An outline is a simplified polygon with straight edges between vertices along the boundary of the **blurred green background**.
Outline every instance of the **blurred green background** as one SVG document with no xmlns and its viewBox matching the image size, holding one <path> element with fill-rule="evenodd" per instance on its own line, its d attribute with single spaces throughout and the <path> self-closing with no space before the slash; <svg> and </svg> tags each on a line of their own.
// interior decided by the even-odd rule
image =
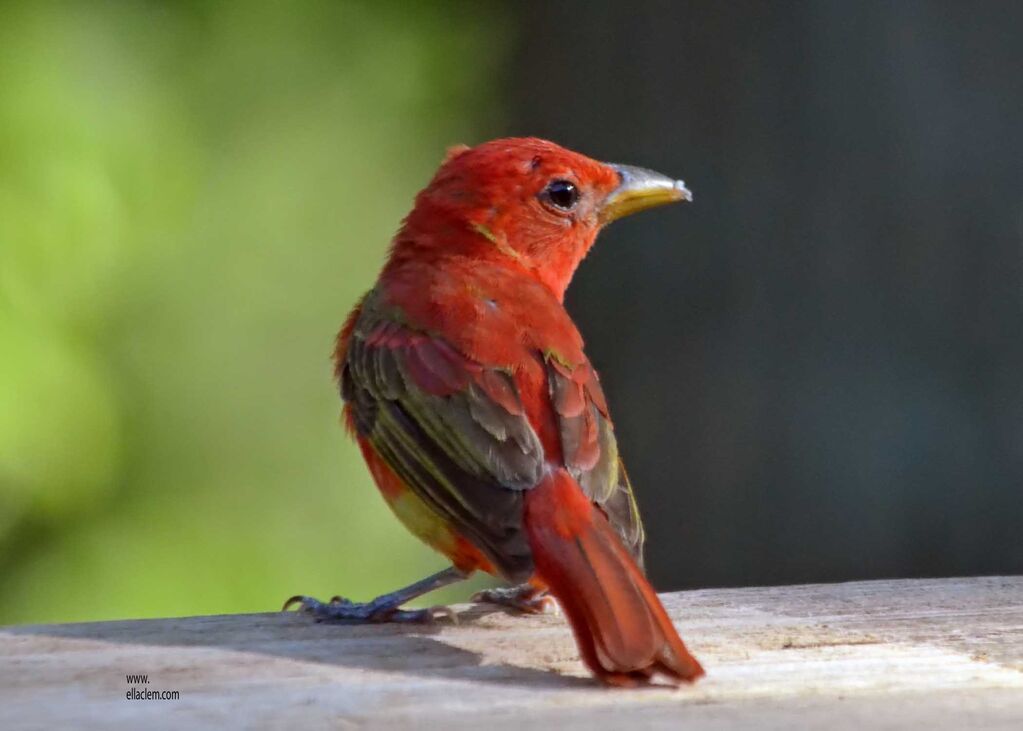
<svg viewBox="0 0 1023 731">
<path fill-rule="evenodd" d="M 480 138 L 501 110 L 487 77 L 503 54 L 495 7 L 467 3 L 444 6 L 325 2 L 277 3 L 15 3 L 0 6 L 0 582 L 0 623 L 276 609 L 289 593 L 372 595 L 442 567 L 444 561 L 406 534 L 379 498 L 354 446 L 343 436 L 329 358 L 335 333 L 355 300 L 374 280 L 391 234 L 450 143 Z"/>
</svg>

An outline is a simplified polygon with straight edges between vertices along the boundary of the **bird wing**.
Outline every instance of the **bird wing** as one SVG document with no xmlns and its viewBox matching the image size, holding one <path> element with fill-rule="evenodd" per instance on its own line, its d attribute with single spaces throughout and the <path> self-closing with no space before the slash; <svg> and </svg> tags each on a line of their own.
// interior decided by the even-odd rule
<svg viewBox="0 0 1023 731">
<path fill-rule="evenodd" d="M 549 355 L 547 359 L 551 403 L 557 414 L 564 464 L 589 498 L 602 509 L 632 555 L 642 567 L 642 552 L 645 535 L 632 487 L 619 452 L 605 397 L 596 370 L 586 361 L 573 366 Z"/>
<path fill-rule="evenodd" d="M 518 581 L 532 574 L 532 558 L 522 528 L 522 492 L 538 483 L 544 469 L 544 449 L 527 417 L 513 376 L 497 367 L 485 367 L 464 356 L 443 339 L 403 325 L 400 314 L 381 307 L 372 294 L 365 301 L 351 331 L 340 371 L 341 388 L 354 426 L 416 495 L 479 549 L 508 577 Z"/>
<path fill-rule="evenodd" d="M 409 488 L 451 526 L 478 547 L 505 576 L 520 581 L 533 573 L 532 558 L 522 525 L 523 492 L 537 485 L 544 473 L 548 456 L 527 414 L 514 374 L 505 368 L 481 364 L 465 355 L 445 338 L 410 327 L 401 312 L 382 305 L 375 293 L 370 293 L 347 334 L 343 359 L 339 364 L 341 388 L 355 431 L 367 440 Z M 563 462 L 588 496 L 603 510 L 631 553 L 641 560 L 643 531 L 634 497 L 621 461 L 606 403 L 595 371 L 585 362 L 571 366 L 549 353 L 535 353 L 545 366 L 551 404 L 560 436 Z"/>
</svg>

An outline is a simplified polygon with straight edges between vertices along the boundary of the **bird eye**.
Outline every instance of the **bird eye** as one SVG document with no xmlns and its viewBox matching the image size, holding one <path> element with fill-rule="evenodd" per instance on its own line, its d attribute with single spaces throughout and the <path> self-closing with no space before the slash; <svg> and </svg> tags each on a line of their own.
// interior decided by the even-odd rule
<svg viewBox="0 0 1023 731">
<path fill-rule="evenodd" d="M 576 204 L 579 198 L 579 192 L 577 186 L 572 182 L 565 180 L 554 180 L 544 189 L 544 197 L 557 208 L 567 211 L 572 209 Z"/>
</svg>

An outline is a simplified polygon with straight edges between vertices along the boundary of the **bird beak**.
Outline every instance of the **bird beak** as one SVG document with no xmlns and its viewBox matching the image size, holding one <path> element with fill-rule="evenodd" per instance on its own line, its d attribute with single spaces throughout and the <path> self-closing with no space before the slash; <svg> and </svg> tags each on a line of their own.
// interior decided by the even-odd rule
<svg viewBox="0 0 1023 731">
<path fill-rule="evenodd" d="M 686 187 L 682 180 L 676 180 L 650 170 L 626 165 L 610 164 L 620 177 L 620 184 L 605 198 L 600 207 L 598 216 L 601 224 L 606 224 L 624 216 L 654 207 L 683 200 L 692 202 L 692 194 Z"/>
</svg>

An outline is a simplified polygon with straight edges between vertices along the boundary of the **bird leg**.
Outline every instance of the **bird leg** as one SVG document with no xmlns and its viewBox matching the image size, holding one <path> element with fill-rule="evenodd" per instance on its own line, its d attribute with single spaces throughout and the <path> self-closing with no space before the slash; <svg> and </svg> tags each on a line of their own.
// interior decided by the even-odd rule
<svg viewBox="0 0 1023 731">
<path fill-rule="evenodd" d="M 472 601 L 494 604 L 525 614 L 542 614 L 556 606 L 554 600 L 545 588 L 541 588 L 527 582 L 516 586 L 487 589 L 476 593 L 472 597 Z"/>
<path fill-rule="evenodd" d="M 398 622 L 419 623 L 432 621 L 439 613 L 435 608 L 408 610 L 399 608 L 404 604 L 427 593 L 467 578 L 470 574 L 452 566 L 412 584 L 364 603 L 355 603 L 338 595 L 325 603 L 311 597 L 300 595 L 293 596 L 286 601 L 281 611 L 285 611 L 295 604 L 299 605 L 299 611 L 313 615 L 319 621 L 331 621 L 356 623 L 373 622 Z"/>
</svg>

